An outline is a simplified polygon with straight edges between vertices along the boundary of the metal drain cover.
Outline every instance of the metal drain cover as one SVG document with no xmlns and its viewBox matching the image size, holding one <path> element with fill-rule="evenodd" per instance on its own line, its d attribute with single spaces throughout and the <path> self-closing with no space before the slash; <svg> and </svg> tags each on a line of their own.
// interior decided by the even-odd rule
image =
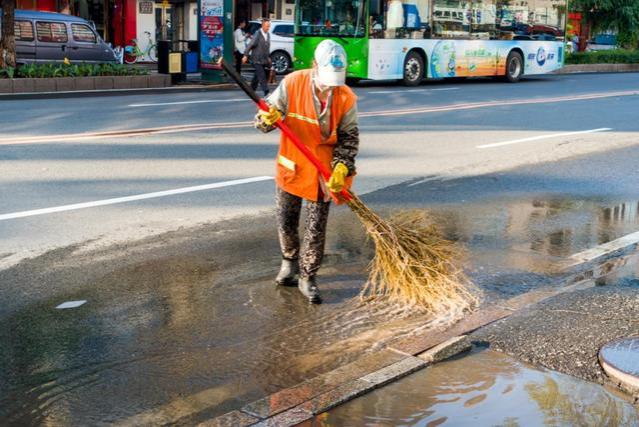
<svg viewBox="0 0 639 427">
<path fill-rule="evenodd" d="M 623 387 L 633 392 L 639 392 L 639 337 L 633 337 L 614 341 L 606 345 L 600 350 L 599 357 L 600 362 L 605 372 L 612 378 L 620 382 Z"/>
</svg>

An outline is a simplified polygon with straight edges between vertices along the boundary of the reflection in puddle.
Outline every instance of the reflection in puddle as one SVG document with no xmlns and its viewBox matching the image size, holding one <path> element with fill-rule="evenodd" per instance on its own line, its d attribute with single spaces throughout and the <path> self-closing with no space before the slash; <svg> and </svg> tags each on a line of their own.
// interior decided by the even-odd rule
<svg viewBox="0 0 639 427">
<path fill-rule="evenodd" d="M 295 288 L 277 289 L 271 282 L 279 263 L 274 221 L 238 220 L 230 225 L 185 231 L 176 238 L 160 238 L 155 244 L 163 250 L 140 249 L 137 258 L 111 249 L 103 261 L 87 262 L 78 275 L 69 268 L 51 272 L 34 261 L 17 277 L 39 277 L 61 285 L 53 296 L 29 299 L 30 293 L 7 298 L 7 290 L 0 290 L 0 298 L 12 302 L 0 308 L 0 424 L 89 425 L 142 418 L 152 425 L 186 418 L 185 424 L 194 424 L 338 367 L 385 346 L 390 340 L 430 329 L 432 319 L 418 315 L 402 317 L 394 310 L 351 305 L 365 278 L 365 266 L 371 254 L 360 223 L 347 209 L 333 211 L 321 281 L 326 304 L 310 308 Z M 538 198 L 532 199 L 496 199 L 462 205 L 428 206 L 441 222 L 446 234 L 468 246 L 470 275 L 485 292 L 502 299 L 546 285 L 561 258 L 637 230 L 637 203 Z M 467 366 L 428 369 L 432 383 L 414 386 L 427 391 L 412 397 L 413 407 L 426 408 L 414 418 L 432 426 L 460 419 L 460 414 L 479 414 L 490 417 L 502 401 L 529 402 L 526 410 L 539 415 L 541 405 L 529 405 L 535 390 L 523 388 L 520 371 L 529 385 L 548 388 L 546 377 L 559 384 L 558 394 L 571 382 L 522 367 L 512 361 L 494 356 L 488 368 L 477 361 L 486 356 L 480 354 L 463 360 Z M 69 300 L 86 300 L 90 302 L 74 310 L 52 310 L 56 305 Z M 385 398 L 376 405 L 385 409 L 385 402 L 411 402 L 412 391 L 403 396 L 400 388 L 396 399 Z M 77 260 L 72 255 L 62 260 L 78 269 Z M 637 263 L 623 267 L 636 275 Z M 361 414 L 378 414 L 377 410 L 366 407 Z"/>
<path fill-rule="evenodd" d="M 520 294 L 552 283 L 548 279 L 565 273 L 565 259 L 570 256 L 636 231 L 639 227 L 638 201 L 603 201 L 599 199 L 575 199 L 567 197 L 556 197 L 546 198 L 538 197 L 530 199 L 495 199 L 465 205 L 463 210 L 457 205 L 444 205 L 430 208 L 448 236 L 461 242 L 468 250 L 470 257 L 468 271 L 472 279 L 484 291 L 487 302 Z"/>
<path fill-rule="evenodd" d="M 505 355 L 488 350 L 477 350 L 467 356 L 435 365 L 319 416 L 305 426 L 337 426 L 354 425 L 379 426 L 406 426 L 465 425 L 488 426 L 500 425 L 509 426 L 527 425 L 630 426 L 639 426 L 639 415 L 633 406 L 600 386 L 558 373 L 531 368 Z"/>
</svg>

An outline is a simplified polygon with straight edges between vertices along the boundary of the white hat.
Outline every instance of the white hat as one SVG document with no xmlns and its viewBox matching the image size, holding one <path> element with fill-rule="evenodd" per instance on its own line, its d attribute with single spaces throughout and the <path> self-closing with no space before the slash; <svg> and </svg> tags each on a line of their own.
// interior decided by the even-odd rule
<svg viewBox="0 0 639 427">
<path fill-rule="evenodd" d="M 347 60 L 344 48 L 339 44 L 332 40 L 324 40 L 318 44 L 315 50 L 314 57 L 318 67 L 318 71 L 317 75 L 318 81 L 321 85 L 329 87 L 341 86 L 345 84 Z"/>
</svg>

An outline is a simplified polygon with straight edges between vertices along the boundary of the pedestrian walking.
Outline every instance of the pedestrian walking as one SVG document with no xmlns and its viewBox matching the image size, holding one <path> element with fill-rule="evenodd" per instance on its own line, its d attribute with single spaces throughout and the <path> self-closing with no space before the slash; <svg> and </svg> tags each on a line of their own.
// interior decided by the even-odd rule
<svg viewBox="0 0 639 427">
<path fill-rule="evenodd" d="M 345 84 L 346 54 L 342 46 L 331 40 L 324 40 L 315 48 L 313 69 L 296 71 L 288 75 L 268 99 L 269 111 L 258 111 L 255 127 L 264 132 L 272 131 L 276 122 L 283 117 L 284 122 L 323 163 L 333 171 L 330 180 L 326 183 L 314 165 L 296 148 L 292 141 L 282 134 L 277 160 L 276 187 L 276 206 L 279 240 L 283 259 L 280 271 L 275 280 L 277 285 L 294 286 L 299 273 L 298 288 L 311 303 L 322 303 L 316 277 L 323 257 L 329 208 L 331 199 L 330 192 L 338 193 L 344 188 L 350 188 L 355 172 L 355 157 L 358 153 L 359 139 L 356 96 Z M 306 201 L 306 221 L 301 245 L 299 235 L 299 222 L 303 200 Z"/>
<path fill-rule="evenodd" d="M 239 75 L 241 72 L 241 68 L 243 56 L 245 51 L 246 41 L 248 37 L 245 30 L 247 25 L 247 20 L 241 20 L 237 28 L 234 32 L 234 44 L 235 68 Z"/>
<path fill-rule="evenodd" d="M 269 32 L 270 26 L 270 20 L 265 17 L 262 21 L 261 29 L 254 34 L 252 39 L 244 51 L 242 62 L 245 63 L 250 59 L 255 68 L 255 72 L 251 85 L 255 91 L 259 83 L 266 97 L 269 91 L 267 80 L 267 72 L 271 65 L 270 52 L 270 36 Z"/>
</svg>

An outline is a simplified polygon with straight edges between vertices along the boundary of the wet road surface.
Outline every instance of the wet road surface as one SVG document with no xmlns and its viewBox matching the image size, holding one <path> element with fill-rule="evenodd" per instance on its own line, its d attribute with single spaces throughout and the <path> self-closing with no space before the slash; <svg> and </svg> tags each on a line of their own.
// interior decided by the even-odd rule
<svg viewBox="0 0 639 427">
<path fill-rule="evenodd" d="M 2 101 L 0 149 L 0 207 L 0 268 L 59 247 L 94 240 L 96 245 L 127 241 L 250 213 L 273 209 L 272 182 L 264 181 L 106 205 L 100 207 L 54 212 L 48 209 L 213 184 L 228 184 L 239 179 L 272 176 L 278 134 L 262 135 L 250 127 L 254 109 L 237 90 L 183 94 L 12 101 Z M 463 82 L 431 82 L 413 90 L 386 83 L 356 87 L 360 100 L 362 147 L 358 160 L 358 176 L 355 189 L 361 194 L 423 177 L 461 177 L 506 170 L 525 164 L 558 160 L 572 156 L 633 146 L 639 129 L 635 118 L 639 96 L 631 95 L 637 88 L 637 74 L 546 76 L 511 85 L 485 80 L 471 80 Z M 85 132 L 158 128 L 175 129 L 168 133 L 89 138 Z M 3 216 L 45 209 L 47 213 L 13 220 Z M 181 128 L 195 123 L 215 126 L 207 129 Z M 583 94 L 600 94 L 602 98 L 584 99 Z M 52 137 L 64 133 L 67 139 Z"/>
<path fill-rule="evenodd" d="M 344 207 L 333 211 L 325 265 L 320 276 L 326 304 L 310 308 L 294 289 L 278 289 L 271 283 L 279 262 L 273 218 L 269 215 L 250 216 L 195 228 L 187 228 L 139 242 L 98 249 L 68 247 L 0 272 L 2 296 L 0 339 L 5 344 L 0 351 L 0 419 L 10 423 L 79 425 L 108 423 L 191 424 L 218 415 L 275 391 L 330 370 L 382 347 L 391 340 L 433 326 L 423 315 L 400 316 L 390 308 L 359 306 L 353 300 L 365 279 L 365 266 L 371 252 L 360 226 Z M 631 150 L 606 156 L 591 156 L 473 178 L 409 183 L 369 194 L 365 199 L 376 211 L 389 213 L 398 199 L 405 208 L 429 209 L 443 225 L 447 234 L 467 247 L 467 271 L 484 292 L 484 304 L 547 286 L 555 286 L 564 260 L 572 254 L 638 230 L 638 200 L 633 198 L 637 177 L 626 173 Z M 87 300 L 78 309 L 56 310 L 60 303 Z M 557 175 L 574 174 L 574 180 L 560 180 Z M 610 171 L 608 180 L 599 173 L 605 165 Z"/>
<path fill-rule="evenodd" d="M 326 304 L 309 308 L 294 289 L 276 289 L 272 282 L 279 260 L 272 208 L 273 184 L 270 180 L 246 185 L 80 210 L 0 221 L 0 261 L 35 256 L 0 272 L 0 423 L 69 425 L 193 423 L 204 420 L 373 352 L 391 340 L 432 326 L 430 319 L 418 314 L 401 316 L 391 308 L 360 306 L 354 301 L 365 279 L 370 250 L 361 227 L 345 208 L 333 209 L 325 265 L 320 276 Z M 400 116 L 371 116 L 362 118 L 363 143 L 357 188 L 374 210 L 387 213 L 396 208 L 430 209 L 449 236 L 468 248 L 467 271 L 483 291 L 485 305 L 544 286 L 556 286 L 563 261 L 572 254 L 638 230 L 636 96 L 624 95 L 589 101 L 563 101 L 552 104 L 506 105 Z M 3 145 L 0 159 L 3 214 L 272 174 L 276 135 L 262 136 L 245 127 L 149 136 Z M 26 117 L 2 116 L 10 124 L 1 138 L 209 122 L 250 121 L 252 113 L 235 101 L 236 92 L 206 95 L 229 101 L 202 108 L 201 104 L 159 105 L 152 115 L 131 104 L 199 100 L 201 94 L 186 94 L 176 98 L 120 97 L 72 101 L 17 102 Z M 420 93 L 393 86 L 376 85 L 359 88 L 361 111 L 376 112 L 396 108 L 432 106 L 556 96 L 635 89 L 636 75 L 596 76 L 555 77 L 506 86 L 483 81 L 419 87 Z M 518 139 L 603 127 L 611 131 L 519 143 Z M 510 141 L 514 144 L 492 150 L 478 145 Z M 77 308 L 55 309 L 68 301 L 87 301 Z M 47 116 L 36 128 L 26 119 Z M 69 120 L 83 112 L 84 120 Z"/>
</svg>

